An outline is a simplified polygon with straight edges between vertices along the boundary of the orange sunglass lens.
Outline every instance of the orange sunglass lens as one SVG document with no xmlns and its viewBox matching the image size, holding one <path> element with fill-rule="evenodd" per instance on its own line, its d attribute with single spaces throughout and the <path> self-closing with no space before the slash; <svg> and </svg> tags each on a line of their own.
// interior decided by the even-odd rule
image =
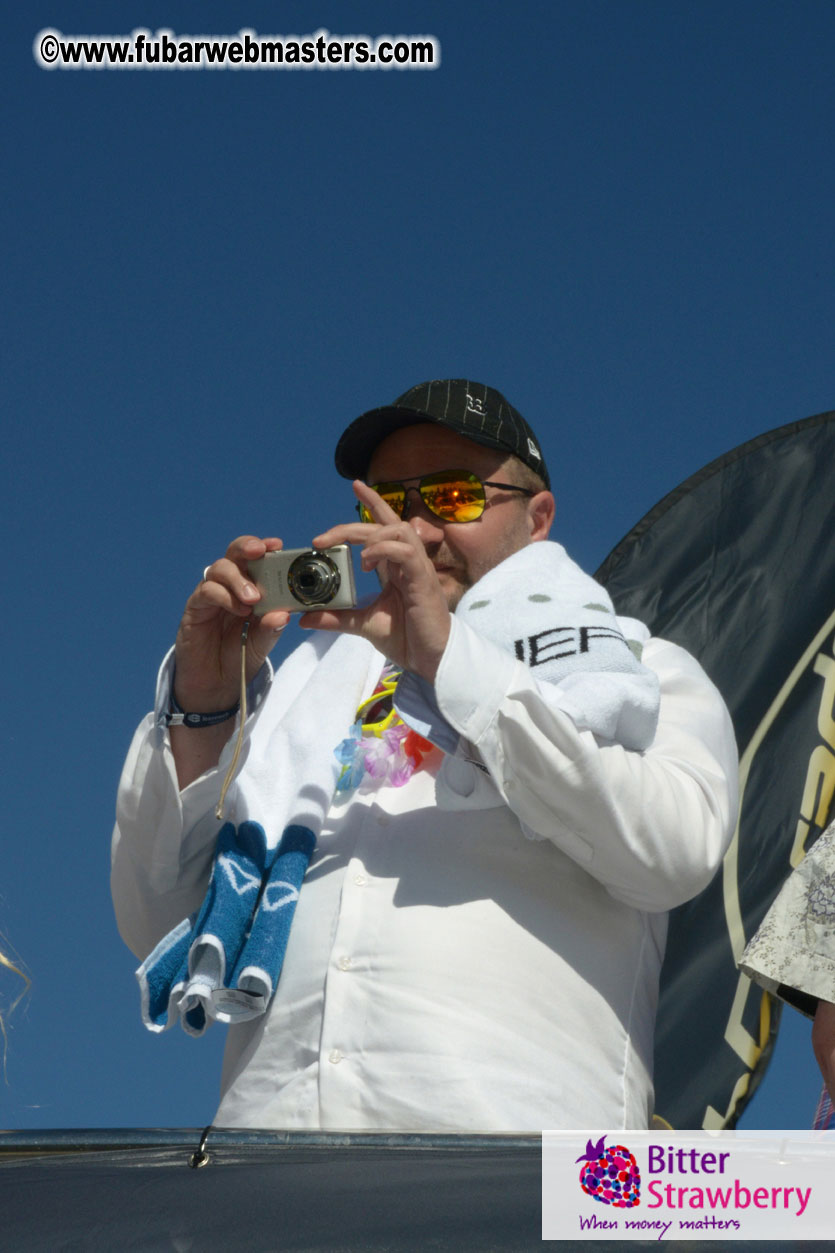
<svg viewBox="0 0 835 1253">
<path fill-rule="evenodd" d="M 475 520 L 482 515 L 485 499 L 483 485 L 474 477 L 460 474 L 453 478 L 446 476 L 442 477 L 428 476 L 421 482 L 420 493 L 428 508 L 435 514 L 445 520 L 459 522 L 467 522 Z"/>
</svg>

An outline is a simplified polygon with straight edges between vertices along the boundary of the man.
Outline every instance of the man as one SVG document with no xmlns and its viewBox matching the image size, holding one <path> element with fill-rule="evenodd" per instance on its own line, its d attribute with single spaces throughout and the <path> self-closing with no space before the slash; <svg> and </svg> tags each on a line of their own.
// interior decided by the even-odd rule
<svg viewBox="0 0 835 1253">
<path fill-rule="evenodd" d="M 229 1035 L 217 1124 L 325 1129 L 540 1131 L 542 1128 L 647 1127 L 652 1101 L 652 1037 L 667 910 L 701 890 L 721 863 L 736 813 L 736 751 L 726 708 L 697 663 L 677 647 L 630 625 L 643 665 L 635 663 L 620 628 L 563 625 L 557 617 L 547 631 L 528 632 L 527 615 L 561 604 L 561 578 L 547 574 L 554 559 L 567 578 L 584 577 L 557 546 L 546 542 L 555 511 L 543 457 L 531 428 L 496 390 L 463 379 L 423 383 L 383 408 L 362 415 L 342 436 L 336 454 L 338 472 L 352 479 L 363 516 L 313 540 L 315 547 L 347 542 L 360 548 L 363 569 L 378 571 L 382 590 L 371 606 L 304 614 L 301 626 L 318 629 L 273 675 L 265 660 L 289 616 L 279 610 L 254 619 L 247 646 L 251 704 L 246 755 L 230 796 L 235 820 L 302 822 L 317 831 L 317 847 L 300 894 L 275 1000 L 264 1017 L 233 1027 Z M 141 725 L 120 785 L 112 886 L 123 937 L 143 958 L 167 931 L 199 907 L 209 877 L 220 822 L 213 816 L 221 781 L 231 754 L 241 626 L 260 597 L 246 570 L 248 562 L 282 545 L 277 538 L 235 540 L 187 601 L 173 658 L 162 666 L 155 713 Z M 385 750 L 402 754 L 397 726 L 370 746 L 348 732 L 358 707 L 366 709 L 387 661 L 404 670 L 397 695 L 405 719 L 445 750 L 413 751 L 410 771 L 387 773 Z M 621 649 L 623 689 L 613 704 L 608 688 L 601 705 L 603 722 L 585 711 L 588 674 L 583 670 L 543 682 L 535 662 L 573 652 L 542 643 L 575 639 L 574 654 L 558 664 L 585 666 L 596 644 Z M 623 712 L 634 690 L 648 679 L 658 698 L 645 748 L 630 747 Z M 503 572 L 542 553 L 541 568 L 509 606 L 503 602 Z M 204 715 L 210 725 L 166 726 L 173 695 L 174 708 Z M 607 615 L 604 589 L 583 597 L 583 613 Z M 461 473 L 474 486 L 462 509 Z M 337 748 L 344 772 L 333 792 Z"/>
</svg>

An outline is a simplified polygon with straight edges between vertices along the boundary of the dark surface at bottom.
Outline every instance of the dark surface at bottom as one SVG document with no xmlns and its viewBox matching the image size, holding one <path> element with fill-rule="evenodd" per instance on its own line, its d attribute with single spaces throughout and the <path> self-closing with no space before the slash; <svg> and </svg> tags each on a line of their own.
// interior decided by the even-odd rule
<svg viewBox="0 0 835 1253">
<path fill-rule="evenodd" d="M 145 1142 L 125 1143 L 128 1133 L 54 1133 L 49 1141 L 29 1135 L 0 1134 L 0 1188 L 2 1192 L 2 1250 L 51 1253 L 126 1250 L 221 1253 L 240 1248 L 252 1253 L 286 1250 L 295 1253 L 379 1253 L 528 1251 L 541 1248 L 541 1152 L 538 1140 L 532 1138 L 337 1136 L 280 1133 L 273 1137 L 217 1132 L 208 1142 L 209 1163 L 195 1170 L 188 1165 L 199 1140 L 199 1132 L 142 1133 Z M 552 1242 L 550 1248 L 604 1250 L 658 1247 L 658 1240 Z M 691 1251 L 721 1248 L 721 1242 L 664 1241 L 664 1246 Z M 770 1253 L 778 1246 L 760 1242 L 733 1241 L 733 1247 Z M 815 1242 L 778 1247 L 821 1250 Z"/>
</svg>

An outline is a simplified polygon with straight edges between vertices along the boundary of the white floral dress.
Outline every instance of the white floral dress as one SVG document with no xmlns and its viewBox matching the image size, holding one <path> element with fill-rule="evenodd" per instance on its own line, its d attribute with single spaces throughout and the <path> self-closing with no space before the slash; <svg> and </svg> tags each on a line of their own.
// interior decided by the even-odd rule
<svg viewBox="0 0 835 1253">
<path fill-rule="evenodd" d="M 743 954 L 739 965 L 755 982 L 810 1016 L 814 1015 L 818 999 L 835 1003 L 835 821 L 818 838 L 804 859 L 787 880 Z"/>
</svg>

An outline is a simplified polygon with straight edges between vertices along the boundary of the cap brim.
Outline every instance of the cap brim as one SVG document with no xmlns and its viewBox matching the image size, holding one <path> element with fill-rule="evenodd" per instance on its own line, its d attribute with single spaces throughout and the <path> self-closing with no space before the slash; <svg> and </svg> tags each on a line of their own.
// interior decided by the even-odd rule
<svg viewBox="0 0 835 1253">
<path fill-rule="evenodd" d="M 473 442 L 494 449 L 498 448 L 494 439 L 478 439 L 478 434 L 449 418 L 439 419 L 423 411 L 390 405 L 368 411 L 355 420 L 346 428 L 337 445 L 335 452 L 336 469 L 341 476 L 348 479 L 364 479 L 373 453 L 382 441 L 397 430 L 413 425 L 428 423 L 449 429 Z"/>
</svg>

